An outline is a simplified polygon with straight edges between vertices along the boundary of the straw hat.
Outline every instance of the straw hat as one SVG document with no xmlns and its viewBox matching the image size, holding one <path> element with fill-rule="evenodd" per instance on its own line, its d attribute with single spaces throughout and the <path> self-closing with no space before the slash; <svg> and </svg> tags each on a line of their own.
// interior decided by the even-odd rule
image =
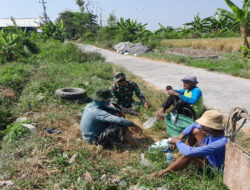
<svg viewBox="0 0 250 190">
<path fill-rule="evenodd" d="M 208 110 L 210 111 L 206 111 L 198 120 L 195 121 L 201 125 L 205 126 L 206 127 L 218 130 L 224 130 L 224 128 L 222 124 L 223 122 L 223 115 L 219 112 L 215 110 Z"/>
</svg>

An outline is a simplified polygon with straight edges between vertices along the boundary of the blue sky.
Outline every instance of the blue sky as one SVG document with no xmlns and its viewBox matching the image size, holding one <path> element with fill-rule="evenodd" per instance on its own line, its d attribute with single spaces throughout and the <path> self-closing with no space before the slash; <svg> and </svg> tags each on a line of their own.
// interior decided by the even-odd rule
<svg viewBox="0 0 250 190">
<path fill-rule="evenodd" d="M 151 30 L 155 30 L 159 28 L 158 22 L 166 26 L 172 26 L 177 27 L 182 26 L 182 24 L 193 20 L 194 16 L 199 12 L 201 18 L 213 15 L 218 7 L 230 10 L 227 6 L 224 0 L 88 0 L 92 2 L 90 7 L 94 13 L 101 14 L 104 25 L 109 15 L 113 11 L 118 18 L 122 17 L 127 18 L 135 19 L 143 24 L 148 23 L 147 28 Z M 8 18 L 12 16 L 16 18 L 37 18 L 42 15 L 42 6 L 39 2 L 39 0 L 0 0 L 0 18 Z M 75 0 L 47 0 L 47 14 L 53 21 L 57 18 L 59 13 L 65 10 L 79 11 L 75 3 Z M 242 0 L 233 0 L 237 5 L 242 6 Z"/>
</svg>

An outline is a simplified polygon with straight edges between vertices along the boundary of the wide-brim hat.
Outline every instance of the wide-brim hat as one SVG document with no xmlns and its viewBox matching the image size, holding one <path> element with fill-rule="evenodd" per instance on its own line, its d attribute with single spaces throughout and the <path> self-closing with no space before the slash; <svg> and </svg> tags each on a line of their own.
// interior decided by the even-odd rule
<svg viewBox="0 0 250 190">
<path fill-rule="evenodd" d="M 126 79 L 126 75 L 124 73 L 120 72 L 116 73 L 114 77 L 114 81 L 117 82 L 123 79 Z"/>
<path fill-rule="evenodd" d="M 195 121 L 198 123 L 206 127 L 218 130 L 224 130 L 223 123 L 223 116 L 219 111 L 215 110 L 209 110 L 205 112 L 200 118 Z"/>
<path fill-rule="evenodd" d="M 99 88 L 99 90 L 98 88 L 92 96 L 92 99 L 97 101 L 106 102 L 110 101 L 110 100 L 112 97 L 111 91 L 107 88 Z"/>
<path fill-rule="evenodd" d="M 182 79 L 180 80 L 183 82 L 190 82 L 196 84 L 200 82 L 197 81 L 197 77 L 195 76 L 187 76 Z"/>
</svg>

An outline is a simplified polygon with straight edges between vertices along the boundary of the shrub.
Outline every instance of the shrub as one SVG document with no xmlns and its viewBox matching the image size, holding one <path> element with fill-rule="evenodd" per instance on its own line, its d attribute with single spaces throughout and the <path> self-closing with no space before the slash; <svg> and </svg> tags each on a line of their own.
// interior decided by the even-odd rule
<svg viewBox="0 0 250 190">
<path fill-rule="evenodd" d="M 45 25 L 41 27 L 42 31 L 41 36 L 43 40 L 48 40 L 50 38 L 54 38 L 52 39 L 58 40 L 62 42 L 64 42 L 65 36 L 64 28 L 62 19 L 61 21 L 56 21 L 54 24 L 52 21 L 48 21 L 50 22 L 43 24 Z"/>
<path fill-rule="evenodd" d="M 23 137 L 27 134 L 29 133 L 29 129 L 26 128 L 21 125 L 21 123 L 13 123 L 6 127 L 8 128 L 1 132 L 5 135 L 3 139 L 5 143 L 13 143 L 13 142 L 18 140 Z"/>
<path fill-rule="evenodd" d="M 8 65 L 1 68 L 0 73 L 1 78 L 0 79 L 0 85 L 1 85 L 7 88 L 11 88 L 17 91 L 20 91 L 23 87 L 25 84 L 27 80 L 27 77 L 29 77 L 31 73 L 32 66 L 28 65 L 26 65 L 24 66 L 17 63 L 13 63 L 15 64 Z"/>
<path fill-rule="evenodd" d="M 0 31 L 0 57 L 1 57 L 0 61 L 3 63 L 9 61 L 13 61 L 21 57 L 27 57 L 32 54 L 36 54 L 39 53 L 39 49 L 35 42 L 38 39 L 32 38 L 30 38 L 30 37 L 32 33 L 31 32 L 29 33 L 25 31 L 23 31 L 15 25 L 16 26 L 6 28 L 6 29 Z"/>
<path fill-rule="evenodd" d="M 87 52 L 82 52 L 77 46 L 71 43 L 65 44 L 67 45 L 62 45 L 60 42 L 51 40 L 53 41 L 51 41 L 43 45 L 41 54 L 38 56 L 42 59 L 46 59 L 48 61 L 59 63 L 70 63 L 68 62 L 82 63 L 90 61 L 94 61 L 103 60 L 103 59 L 99 53 L 92 52 L 86 53 Z"/>
</svg>

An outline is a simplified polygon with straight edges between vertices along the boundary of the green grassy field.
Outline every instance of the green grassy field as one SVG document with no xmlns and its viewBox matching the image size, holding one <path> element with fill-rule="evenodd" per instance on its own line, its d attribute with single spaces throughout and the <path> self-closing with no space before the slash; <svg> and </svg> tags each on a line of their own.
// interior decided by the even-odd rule
<svg viewBox="0 0 250 190">
<path fill-rule="evenodd" d="M 141 147 L 133 150 L 129 145 L 114 146 L 113 148 L 104 150 L 99 147 L 87 144 L 81 137 L 79 126 L 80 119 L 79 112 L 82 112 L 86 104 L 65 101 L 54 95 L 56 89 L 64 87 L 78 87 L 86 89 L 89 96 L 99 87 L 110 86 L 113 82 L 113 74 L 119 71 L 125 71 L 129 79 L 136 81 L 152 107 L 148 110 L 140 108 L 142 113 L 152 116 L 166 96 L 163 92 L 159 91 L 142 80 L 124 70 L 103 61 L 99 54 L 93 53 L 82 53 L 72 44 L 63 44 L 53 41 L 41 44 L 41 53 L 25 62 L 9 63 L 1 66 L 1 72 L 4 70 L 11 75 L 9 79 L 13 78 L 11 72 L 14 72 L 13 76 L 19 76 L 19 80 L 12 81 L 13 87 L 8 88 L 13 94 L 17 94 L 15 99 L 10 99 L 11 107 L 1 103 L 1 109 L 7 111 L 12 110 L 11 121 L 29 111 L 35 112 L 29 117 L 29 123 L 35 123 L 40 135 L 31 136 L 24 131 L 20 131 L 20 124 L 16 123 L 1 141 L 0 158 L 0 180 L 12 180 L 15 184 L 8 189 L 58 189 L 62 188 L 71 189 L 127 189 L 131 186 L 136 185 L 147 188 L 165 187 L 169 189 L 185 189 L 210 190 L 227 189 L 223 182 L 223 174 L 213 170 L 214 177 L 208 176 L 204 173 L 198 174 L 196 165 L 191 165 L 183 171 L 168 174 L 162 177 L 148 180 L 144 177 L 149 174 L 167 167 L 165 156 L 162 152 L 150 153 L 146 147 L 166 134 L 165 126 L 163 121 L 158 121 L 153 128 L 144 131 L 144 135 L 140 137 L 135 134 Z M 55 135 L 49 135 L 42 130 L 47 127 L 54 127 L 61 130 L 63 134 Z M 140 126 L 147 119 L 143 116 L 127 116 Z M 150 162 L 150 167 L 140 164 L 142 152 Z M 0 81 L 0 85 L 6 88 L 10 85 L 8 77 Z M 126 181 L 126 187 L 119 186 L 119 178 Z M 69 163 L 70 158 L 77 152 L 75 162 Z M 4 92 L 0 91 L 2 98 L 10 98 Z M 17 70 L 8 70 L 7 67 L 13 67 Z M 102 80 L 96 80 L 97 76 Z M 5 119 L 10 118 L 5 115 Z"/>
</svg>

